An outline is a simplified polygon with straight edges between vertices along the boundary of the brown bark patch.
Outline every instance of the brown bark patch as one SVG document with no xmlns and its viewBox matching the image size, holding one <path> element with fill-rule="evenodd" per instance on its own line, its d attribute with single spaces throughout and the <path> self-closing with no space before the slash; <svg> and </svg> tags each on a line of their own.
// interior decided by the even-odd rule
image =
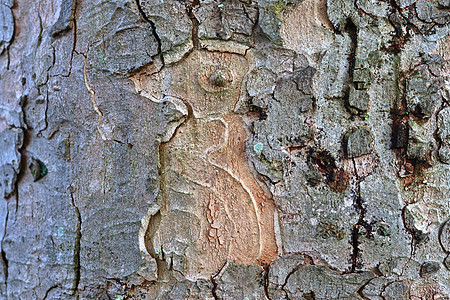
<svg viewBox="0 0 450 300">
<path fill-rule="evenodd" d="M 158 230 L 150 238 L 154 249 L 148 250 L 166 259 L 171 256 L 173 268 L 184 273 L 187 278 L 209 278 L 219 270 L 229 260 L 244 264 L 258 264 L 266 266 L 278 256 L 278 249 L 275 234 L 275 206 L 270 191 L 256 178 L 253 170 L 248 161 L 245 150 L 245 143 L 248 137 L 246 129 L 241 117 L 232 111 L 239 98 L 242 80 L 247 71 L 248 63 L 244 57 L 235 54 L 203 51 L 195 51 L 181 63 L 165 68 L 150 77 L 145 69 L 131 78 L 135 83 L 137 91 L 157 102 L 165 95 L 179 99 L 187 106 L 188 116 L 169 140 L 160 146 L 160 171 L 161 191 L 159 196 L 161 220 Z"/>
<path fill-rule="evenodd" d="M 327 184 L 329 185 L 330 189 L 336 192 L 344 192 L 349 184 L 349 174 L 342 168 L 338 168 L 336 165 L 335 159 L 328 153 L 324 151 L 316 152 L 311 155 L 311 160 L 316 166 L 320 173 L 325 176 Z"/>
</svg>

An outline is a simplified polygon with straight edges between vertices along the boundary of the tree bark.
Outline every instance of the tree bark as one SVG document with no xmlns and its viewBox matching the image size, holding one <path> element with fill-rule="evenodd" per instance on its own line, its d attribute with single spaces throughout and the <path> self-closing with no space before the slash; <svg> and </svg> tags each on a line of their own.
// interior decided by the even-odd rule
<svg viewBox="0 0 450 300">
<path fill-rule="evenodd" d="M 39 1 L 5 0 L 0 5 L 0 299 L 449 299 L 450 291 L 450 28 L 450 4 L 448 0 L 202 0 L 112 0 L 45 0 Z"/>
</svg>

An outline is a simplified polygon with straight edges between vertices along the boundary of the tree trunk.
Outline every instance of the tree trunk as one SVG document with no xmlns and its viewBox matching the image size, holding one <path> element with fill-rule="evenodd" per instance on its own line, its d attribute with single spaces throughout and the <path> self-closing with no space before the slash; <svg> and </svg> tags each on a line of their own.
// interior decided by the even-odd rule
<svg viewBox="0 0 450 300">
<path fill-rule="evenodd" d="M 449 299 L 450 289 L 450 36 L 450 2 L 446 0 L 181 0 L 45 0 L 39 1 L 7 0 L 0 4 L 0 258 L 0 299 Z"/>
</svg>

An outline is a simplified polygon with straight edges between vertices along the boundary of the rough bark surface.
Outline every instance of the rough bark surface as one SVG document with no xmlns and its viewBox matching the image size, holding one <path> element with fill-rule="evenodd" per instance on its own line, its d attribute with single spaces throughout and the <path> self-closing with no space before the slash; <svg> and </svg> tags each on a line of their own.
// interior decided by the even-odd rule
<svg viewBox="0 0 450 300">
<path fill-rule="evenodd" d="M 450 299 L 450 2 L 446 0 L 163 0 L 45 0 L 39 1 L 5 0 L 0 7 L 0 299 L 418 299 Z"/>
</svg>

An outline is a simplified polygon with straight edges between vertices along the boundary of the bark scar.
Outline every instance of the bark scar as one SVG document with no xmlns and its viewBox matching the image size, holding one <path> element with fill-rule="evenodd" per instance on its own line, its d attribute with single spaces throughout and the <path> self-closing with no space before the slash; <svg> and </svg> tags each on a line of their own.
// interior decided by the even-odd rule
<svg viewBox="0 0 450 300">
<path fill-rule="evenodd" d="M 233 111 L 241 92 L 243 78 L 248 71 L 248 62 L 244 57 L 235 54 L 194 50 L 182 63 L 164 68 L 156 74 L 151 72 L 151 65 L 132 76 L 137 92 L 156 102 L 165 100 L 181 99 L 190 112 L 182 125 L 178 127 L 169 140 L 161 144 L 160 158 L 161 170 L 160 182 L 161 188 L 158 197 L 161 218 L 158 228 L 150 238 L 155 249 L 164 246 L 166 257 L 172 257 L 174 262 L 173 269 L 192 279 L 202 278 L 207 279 L 217 272 L 228 260 L 244 264 L 259 264 L 267 267 L 277 256 L 280 250 L 276 238 L 276 209 L 270 192 L 266 186 L 256 178 L 256 173 L 249 164 L 246 154 L 247 129 L 241 117 Z M 218 73 L 225 82 L 217 82 Z"/>
</svg>

